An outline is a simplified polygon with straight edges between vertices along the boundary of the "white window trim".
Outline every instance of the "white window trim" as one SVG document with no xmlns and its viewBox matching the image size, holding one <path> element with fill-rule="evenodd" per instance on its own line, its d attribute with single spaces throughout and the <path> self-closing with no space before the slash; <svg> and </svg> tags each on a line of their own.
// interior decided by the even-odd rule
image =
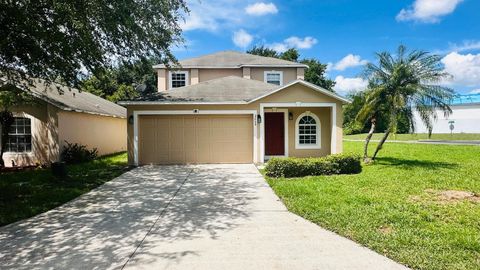
<svg viewBox="0 0 480 270">
<path fill-rule="evenodd" d="M 306 111 L 298 116 L 296 120 L 295 127 L 295 148 L 298 149 L 321 149 L 321 123 L 318 117 L 313 113 L 309 111 Z M 300 144 L 299 141 L 299 122 L 303 116 L 309 116 L 313 118 L 316 122 L 316 144 Z"/>
<path fill-rule="evenodd" d="M 280 82 L 279 86 L 283 86 L 283 71 L 280 71 L 273 70 L 269 71 L 264 71 L 264 82 L 268 83 L 267 82 L 267 75 L 270 74 L 279 74 L 280 76 Z"/>
<path fill-rule="evenodd" d="M 31 128 L 30 132 L 31 140 L 31 147 L 30 151 L 19 152 L 11 151 L 5 151 L 4 154 L 5 154 L 4 158 L 5 160 L 5 157 L 11 158 L 11 156 L 29 156 L 33 154 L 33 150 L 34 146 L 33 141 L 33 134 L 34 132 L 33 127 L 34 123 L 34 119 L 28 115 L 24 113 L 15 113 L 13 114 L 14 118 L 23 118 L 30 119 L 30 124 Z M 0 126 L 0 133 L 2 130 L 2 126 Z M 0 137 L 0 145 L 1 143 L 1 135 Z"/>
<path fill-rule="evenodd" d="M 189 72 L 187 71 L 169 71 L 169 78 L 168 76 L 169 84 L 169 90 L 172 89 L 173 89 L 172 84 L 172 74 L 185 74 L 185 86 L 188 86 L 189 84 Z"/>
</svg>

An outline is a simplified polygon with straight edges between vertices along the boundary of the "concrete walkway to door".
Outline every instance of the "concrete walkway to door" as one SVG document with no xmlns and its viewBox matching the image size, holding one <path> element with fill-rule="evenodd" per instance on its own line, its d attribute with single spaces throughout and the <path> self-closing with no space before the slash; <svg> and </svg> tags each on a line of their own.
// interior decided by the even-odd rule
<svg viewBox="0 0 480 270">
<path fill-rule="evenodd" d="M 231 269 L 407 269 L 389 259 L 288 212 L 253 165 L 197 165 L 193 166 L 150 166 L 138 168 L 63 206 L 33 218 L 0 228 L 0 265 L 5 269 Z"/>
</svg>

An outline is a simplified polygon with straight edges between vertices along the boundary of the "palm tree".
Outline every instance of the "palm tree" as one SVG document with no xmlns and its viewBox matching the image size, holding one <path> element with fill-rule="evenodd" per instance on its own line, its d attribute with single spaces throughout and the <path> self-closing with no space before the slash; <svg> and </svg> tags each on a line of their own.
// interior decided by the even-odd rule
<svg viewBox="0 0 480 270">
<path fill-rule="evenodd" d="M 388 126 L 371 159 L 374 160 L 390 134 L 396 132 L 399 115 L 405 115 L 411 130 L 414 133 L 415 127 L 413 112 L 417 112 L 425 126 L 430 130 L 437 117 L 437 111 L 441 111 L 447 116 L 452 112 L 448 104 L 455 94 L 452 89 L 439 85 L 441 81 L 451 76 L 444 72 L 440 56 L 431 54 L 427 52 L 414 50 L 410 52 L 402 45 L 398 48 L 396 55 L 385 52 L 377 53 L 378 65 L 371 63 L 366 65 L 364 75 L 369 81 L 369 85 L 366 91 L 366 102 L 357 115 L 357 120 L 375 119 L 377 114 L 385 114 L 389 120 Z M 365 142 L 365 162 L 369 161 L 366 150 L 373 131 L 374 125 Z"/>
</svg>

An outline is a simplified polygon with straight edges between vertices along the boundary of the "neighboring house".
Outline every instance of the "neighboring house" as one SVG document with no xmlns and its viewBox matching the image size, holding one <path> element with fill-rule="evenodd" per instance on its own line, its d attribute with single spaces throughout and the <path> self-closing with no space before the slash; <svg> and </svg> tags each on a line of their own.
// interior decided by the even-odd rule
<svg viewBox="0 0 480 270">
<path fill-rule="evenodd" d="M 34 80 L 34 84 L 25 89 L 35 97 L 35 104 L 13 108 L 15 121 L 10 132 L 4 156 L 5 166 L 20 165 L 47 164 L 59 160 L 60 154 L 66 141 L 86 145 L 89 149 L 98 148 L 98 155 L 103 155 L 126 150 L 126 131 L 127 125 L 125 108 L 87 92 L 83 92 L 57 84 L 46 85 L 40 80 Z"/>
<path fill-rule="evenodd" d="M 342 107 L 348 100 L 322 88 L 304 81 L 304 73 L 306 65 L 274 58 L 264 57 L 231 51 L 226 51 L 186 60 L 180 61 L 181 68 L 171 71 L 163 65 L 153 66 L 158 72 L 158 93 L 141 99 L 119 102 L 127 107 L 128 123 L 128 142 L 129 162 L 134 165 L 151 164 L 200 163 L 261 163 L 273 156 L 316 157 L 342 152 Z"/>
<path fill-rule="evenodd" d="M 459 95 L 452 101 L 450 105 L 452 112 L 448 118 L 441 111 L 437 111 L 438 119 L 434 123 L 432 133 L 480 133 L 480 94 L 471 94 L 467 95 Z M 421 120 L 419 115 L 415 112 L 414 117 L 416 126 L 415 133 L 428 133 L 428 130 Z M 451 130 L 452 126 L 454 130 Z"/>
</svg>

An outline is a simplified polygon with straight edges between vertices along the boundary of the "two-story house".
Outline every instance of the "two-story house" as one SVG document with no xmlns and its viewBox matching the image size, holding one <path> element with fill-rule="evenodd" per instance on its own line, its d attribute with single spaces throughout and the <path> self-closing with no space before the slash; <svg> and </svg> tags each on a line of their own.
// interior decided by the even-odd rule
<svg viewBox="0 0 480 270">
<path fill-rule="evenodd" d="M 170 69 L 163 65 L 154 66 L 158 73 L 158 94 L 134 100 L 119 102 L 127 108 L 129 162 L 134 165 L 151 164 L 221 163 L 261 163 L 273 156 L 316 157 L 342 152 L 342 105 L 349 100 L 303 80 L 307 65 L 294 62 L 232 51 L 225 51 L 180 61 L 180 68 Z"/>
</svg>

